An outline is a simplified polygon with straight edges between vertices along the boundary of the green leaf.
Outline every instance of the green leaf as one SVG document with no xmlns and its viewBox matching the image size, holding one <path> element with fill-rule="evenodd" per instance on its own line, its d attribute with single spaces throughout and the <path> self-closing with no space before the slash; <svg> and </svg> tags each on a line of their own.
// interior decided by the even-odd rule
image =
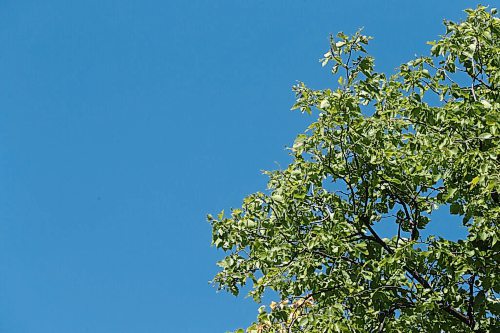
<svg viewBox="0 0 500 333">
<path fill-rule="evenodd" d="M 479 176 L 475 176 L 477 177 L 473 178 L 470 184 L 471 184 L 470 186 L 471 190 L 479 181 L 481 177 Z"/>
<path fill-rule="evenodd" d="M 483 133 L 479 135 L 479 138 L 482 139 L 490 139 L 492 137 L 491 133 Z"/>
<path fill-rule="evenodd" d="M 455 215 L 460 214 L 461 210 L 461 206 L 457 203 L 452 203 L 450 207 L 450 213 Z"/>
<path fill-rule="evenodd" d="M 327 99 L 323 99 L 325 100 L 322 100 L 320 104 L 320 108 L 324 109 L 325 108 L 330 107 L 330 104 L 328 100 Z"/>
</svg>

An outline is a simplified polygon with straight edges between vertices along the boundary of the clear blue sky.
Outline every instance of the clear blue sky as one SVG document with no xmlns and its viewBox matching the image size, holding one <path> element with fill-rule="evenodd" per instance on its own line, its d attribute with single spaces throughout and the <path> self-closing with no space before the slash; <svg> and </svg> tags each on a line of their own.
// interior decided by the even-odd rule
<svg viewBox="0 0 500 333">
<path fill-rule="evenodd" d="M 255 317 L 257 305 L 246 299 L 216 292 L 208 283 L 216 271 L 215 261 L 222 255 L 210 247 L 210 229 L 204 215 L 237 206 L 245 195 L 264 188 L 266 180 L 259 172 L 289 161 L 284 147 L 311 121 L 311 117 L 288 111 L 294 100 L 290 88 L 298 79 L 317 89 L 337 84 L 317 62 L 328 46 L 328 34 L 341 30 L 351 33 L 360 27 L 375 38 L 369 50 L 376 58 L 377 70 L 390 72 L 402 62 L 428 51 L 425 42 L 443 33 L 442 19 L 463 19 L 462 9 L 476 6 L 475 1 L 332 1 L 281 0 L 131 1 L 119 0 L 55 1 L 1 0 L 0 5 L 0 327 L 1 333 L 220 332 L 246 325 Z"/>
</svg>

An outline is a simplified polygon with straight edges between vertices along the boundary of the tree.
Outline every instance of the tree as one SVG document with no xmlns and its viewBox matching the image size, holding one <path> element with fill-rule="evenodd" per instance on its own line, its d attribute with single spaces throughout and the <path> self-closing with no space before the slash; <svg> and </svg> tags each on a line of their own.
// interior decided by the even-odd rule
<svg viewBox="0 0 500 333">
<path fill-rule="evenodd" d="M 499 332 L 500 291 L 499 170 L 500 158 L 499 139 L 500 21 L 495 11 L 480 6 L 466 11 L 467 17 L 462 23 L 445 22 L 446 32 L 439 41 L 430 42 L 430 56 L 418 57 L 400 66 L 397 73 L 389 77 L 374 71 L 374 59 L 364 50 L 370 39 L 359 32 L 350 37 L 342 33 L 330 39 L 329 49 L 321 61 L 339 78 L 337 89 L 312 90 L 302 83 L 295 86 L 296 102 L 293 108 L 307 113 L 318 112 L 317 120 L 310 125 L 305 133 L 298 135 L 291 150 L 293 161 L 286 169 L 266 172 L 269 177 L 268 190 L 245 197 L 241 208 L 231 210 L 230 215 L 207 216 L 213 228 L 213 244 L 227 253 L 218 264 L 222 269 L 213 280 L 217 286 L 237 295 L 244 284 L 251 283 L 250 295 L 259 303 L 265 291 L 272 290 L 279 300 L 260 308 L 257 321 L 245 331 L 255 333 L 264 332 Z M 444 235 L 420 236 L 421 231 L 430 223 L 450 223 L 445 219 L 436 219 L 434 212 L 439 207 L 459 216 L 467 231 L 466 239 L 446 239 Z"/>
</svg>

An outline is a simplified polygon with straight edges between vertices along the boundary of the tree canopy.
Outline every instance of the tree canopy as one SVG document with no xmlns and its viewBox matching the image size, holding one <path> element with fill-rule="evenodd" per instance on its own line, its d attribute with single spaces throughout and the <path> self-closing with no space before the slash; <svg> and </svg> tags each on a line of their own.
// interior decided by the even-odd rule
<svg viewBox="0 0 500 333">
<path fill-rule="evenodd" d="M 359 31 L 350 37 L 341 32 L 330 38 L 329 48 L 320 61 L 339 79 L 335 89 L 314 90 L 301 83 L 293 87 L 297 100 L 293 108 L 318 117 L 303 133 L 298 135 L 290 151 L 294 161 L 285 169 L 265 172 L 269 178 L 267 190 L 246 196 L 241 207 L 208 218 L 212 226 L 214 245 L 227 253 L 218 264 L 221 269 L 212 282 L 237 296 L 243 285 L 250 284 L 250 295 L 259 303 L 266 291 L 272 291 L 278 299 L 259 309 L 256 322 L 242 332 L 258 333 L 271 332 L 499 332 L 500 292 L 499 252 L 500 183 L 499 112 L 500 21 L 495 10 L 480 6 L 466 11 L 467 17 L 463 22 L 444 21 L 446 32 L 439 40 L 431 42 L 430 55 L 415 58 L 399 67 L 397 73 L 390 76 L 374 71 L 374 59 L 365 51 L 370 39 Z M 421 231 L 430 224 L 450 224 L 451 215 L 458 215 L 468 234 L 462 239 L 449 239 L 446 234 L 423 237 Z M 436 218 L 434 213 L 439 207 L 450 211 L 449 218 Z"/>
</svg>

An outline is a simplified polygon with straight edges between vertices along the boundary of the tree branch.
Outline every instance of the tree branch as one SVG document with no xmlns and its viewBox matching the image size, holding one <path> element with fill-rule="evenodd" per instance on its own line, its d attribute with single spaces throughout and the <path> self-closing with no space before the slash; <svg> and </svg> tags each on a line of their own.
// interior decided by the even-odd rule
<svg viewBox="0 0 500 333">
<path fill-rule="evenodd" d="M 471 321 L 467 315 L 465 315 L 451 306 L 451 305 L 444 302 L 439 303 L 440 308 L 446 312 L 462 322 L 471 328 Z M 394 250 L 387 245 L 380 237 L 375 231 L 370 224 L 369 220 L 366 216 L 362 216 L 361 218 L 378 244 L 382 246 L 390 255 L 394 254 Z M 435 292 L 429 282 L 415 270 L 405 265 L 404 268 L 415 280 L 421 284 L 424 288 L 429 289 Z"/>
</svg>

